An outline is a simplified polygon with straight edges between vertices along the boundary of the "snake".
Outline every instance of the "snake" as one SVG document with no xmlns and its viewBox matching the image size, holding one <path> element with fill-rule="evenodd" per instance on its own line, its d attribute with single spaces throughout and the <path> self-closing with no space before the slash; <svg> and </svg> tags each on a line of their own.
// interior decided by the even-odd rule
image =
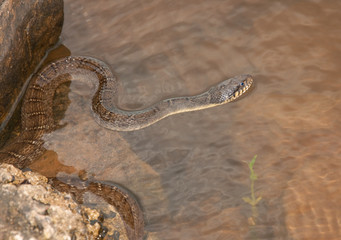
<svg viewBox="0 0 341 240">
<path fill-rule="evenodd" d="M 179 113 L 200 110 L 228 103 L 237 99 L 250 89 L 254 79 L 250 74 L 239 75 L 221 82 L 202 93 L 194 96 L 169 98 L 161 101 L 151 106 L 141 110 L 134 110 L 130 111 L 119 108 L 115 105 L 118 92 L 118 79 L 106 63 L 93 57 L 81 56 L 68 56 L 55 61 L 49 64 L 32 77 L 25 94 L 21 110 L 21 131 L 18 137 L 0 150 L 0 162 L 12 164 L 21 169 L 25 168 L 46 151 L 43 146 L 43 136 L 51 132 L 56 128 L 52 109 L 54 93 L 58 86 L 84 74 L 79 80 L 92 81 L 95 85 L 96 90 L 92 98 L 91 106 L 94 119 L 99 125 L 114 131 L 132 131 L 141 129 L 149 126 L 168 116 Z M 135 197 L 124 189 L 115 185 L 110 186 L 99 182 L 93 182 L 86 189 L 102 196 L 117 208 L 125 223 L 129 239 L 142 239 L 144 235 L 144 221 L 142 211 Z M 53 178 L 54 185 L 64 190 L 68 188 L 61 184 L 57 179 Z M 78 191 L 73 188 L 73 192 Z"/>
</svg>

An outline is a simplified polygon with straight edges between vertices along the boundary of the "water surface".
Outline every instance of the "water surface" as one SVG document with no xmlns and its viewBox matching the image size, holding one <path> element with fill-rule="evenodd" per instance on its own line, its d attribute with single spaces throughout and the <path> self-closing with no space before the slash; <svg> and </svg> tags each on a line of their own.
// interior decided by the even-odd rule
<svg viewBox="0 0 341 240">
<path fill-rule="evenodd" d="M 92 85 L 83 85 L 75 81 L 71 83 L 68 97 L 71 101 L 60 124 L 64 126 L 45 138 L 47 153 L 42 157 L 43 167 L 48 168 L 54 159 L 59 164 L 56 168 L 59 172 L 74 173 L 84 170 L 98 179 L 118 182 L 134 192 L 141 202 L 146 218 L 146 228 L 155 239 L 340 239 L 341 198 L 339 193 L 341 162 L 340 94 L 341 86 L 341 30 L 340 1 L 279 1 L 195 0 L 182 1 L 90 0 L 65 0 L 65 23 L 61 41 L 75 55 L 90 55 L 106 61 L 121 79 L 122 84 L 118 104 L 125 109 L 143 108 L 165 97 L 196 94 L 225 79 L 239 74 L 250 73 L 255 77 L 256 87 L 249 95 L 237 102 L 206 110 L 171 116 L 143 130 L 122 133 L 105 130 L 94 122 L 89 105 Z M 250 195 L 249 170 L 247 164 L 258 153 L 255 169 L 258 179 L 255 184 L 255 195 L 263 197 L 256 207 L 257 216 L 242 198 Z"/>
</svg>

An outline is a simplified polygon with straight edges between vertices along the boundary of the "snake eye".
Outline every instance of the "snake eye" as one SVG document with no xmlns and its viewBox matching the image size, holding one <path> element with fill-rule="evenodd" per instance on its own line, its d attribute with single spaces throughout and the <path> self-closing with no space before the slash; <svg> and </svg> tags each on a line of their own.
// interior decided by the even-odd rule
<svg viewBox="0 0 341 240">
<path fill-rule="evenodd" d="M 241 82 L 240 85 L 243 86 L 244 86 L 244 82 Z"/>
</svg>

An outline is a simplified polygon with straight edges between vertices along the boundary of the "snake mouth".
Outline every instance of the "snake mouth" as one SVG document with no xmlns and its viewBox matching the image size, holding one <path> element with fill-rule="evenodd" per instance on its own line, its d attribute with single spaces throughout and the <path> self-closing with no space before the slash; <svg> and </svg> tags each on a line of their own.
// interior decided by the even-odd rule
<svg viewBox="0 0 341 240">
<path fill-rule="evenodd" d="M 248 75 L 246 79 L 242 82 L 241 82 L 240 86 L 241 86 L 234 94 L 230 99 L 229 103 L 230 102 L 236 100 L 236 99 L 241 97 L 243 94 L 249 90 L 253 83 L 253 79 L 252 76 Z"/>
</svg>

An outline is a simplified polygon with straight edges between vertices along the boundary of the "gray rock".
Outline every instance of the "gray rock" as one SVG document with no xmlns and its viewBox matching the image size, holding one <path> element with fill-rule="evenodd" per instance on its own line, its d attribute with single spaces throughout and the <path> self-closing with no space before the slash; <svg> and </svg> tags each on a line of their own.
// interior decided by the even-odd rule
<svg viewBox="0 0 341 240">
<path fill-rule="evenodd" d="M 89 206 L 77 204 L 69 194 L 59 192 L 52 188 L 48 183 L 47 178 L 37 173 L 31 172 L 23 172 L 11 165 L 1 164 L 0 169 L 0 239 L 95 239 L 102 235 L 113 236 L 115 232 L 120 233 L 120 239 L 127 239 L 124 225 L 121 218 L 115 209 L 110 205 L 102 201 L 93 201 L 94 197 L 88 197 Z M 103 215 L 105 219 L 103 222 Z"/>
</svg>

